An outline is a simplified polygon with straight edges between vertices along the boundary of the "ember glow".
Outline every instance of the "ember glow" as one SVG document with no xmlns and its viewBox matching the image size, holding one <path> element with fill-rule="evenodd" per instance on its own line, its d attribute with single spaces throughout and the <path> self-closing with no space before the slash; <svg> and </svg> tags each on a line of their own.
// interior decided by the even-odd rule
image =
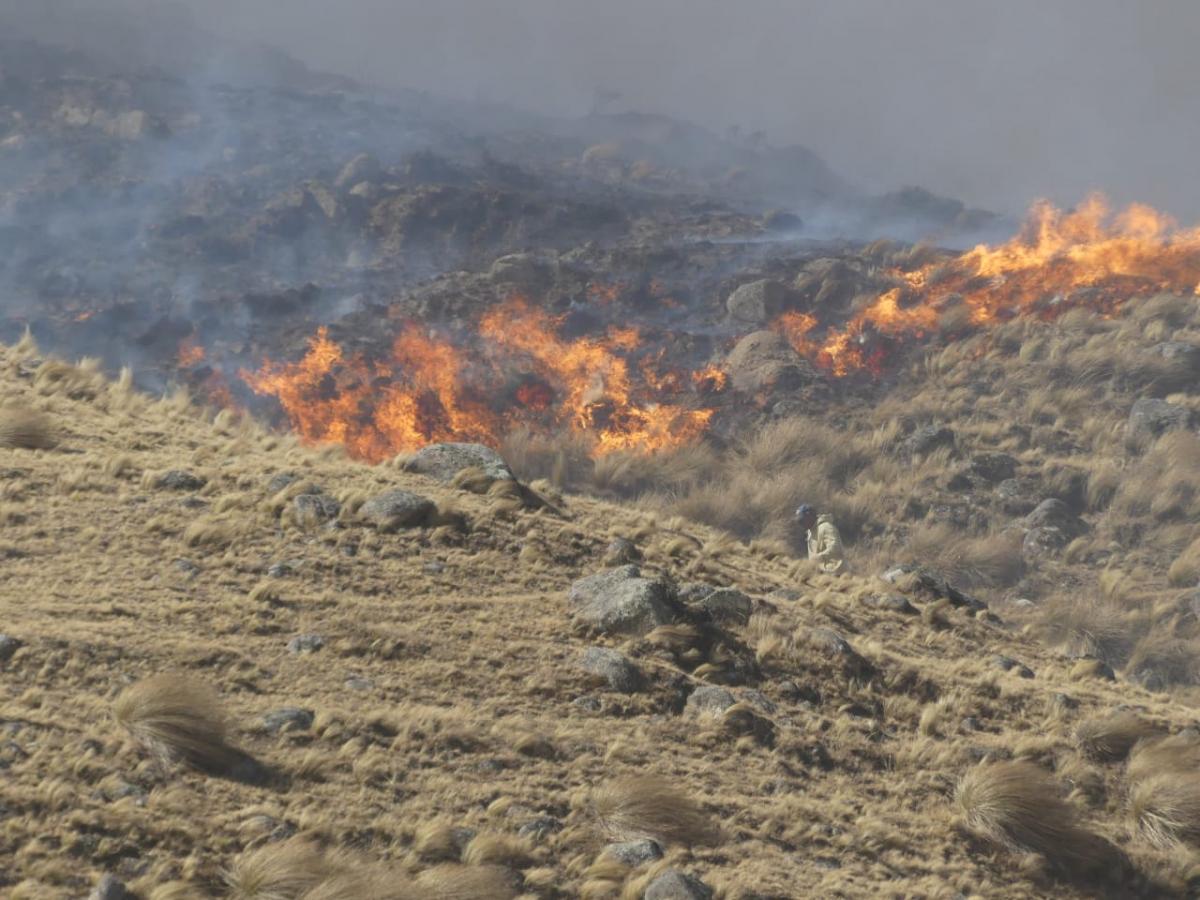
<svg viewBox="0 0 1200 900">
<path fill-rule="evenodd" d="M 846 322 L 814 338 L 817 322 L 813 315 L 785 312 L 772 327 L 787 337 L 797 351 L 836 377 L 880 368 L 879 351 L 867 353 L 868 337 L 919 338 L 937 331 L 943 314 L 961 305 L 966 308 L 970 325 L 984 328 L 1024 314 L 1050 320 L 1073 308 L 1083 307 L 1111 315 L 1128 301 L 1162 292 L 1200 295 L 1200 228 L 1184 229 L 1169 217 L 1143 205 L 1133 205 L 1114 215 L 1103 195 L 1095 194 L 1074 211 L 1065 212 L 1044 201 L 1034 204 L 1019 235 L 997 247 L 981 245 L 953 260 L 889 273 L 896 284 Z"/>
<path fill-rule="evenodd" d="M 649 452 L 695 441 L 706 430 L 714 410 L 704 406 L 688 373 L 673 373 L 660 368 L 661 358 L 646 358 L 637 329 L 612 327 L 605 335 L 567 339 L 559 337 L 559 319 L 517 297 L 486 311 L 473 336 L 456 344 L 408 324 L 394 340 L 389 358 L 376 360 L 346 355 L 325 329 L 318 330 L 303 358 L 293 363 L 266 362 L 257 372 L 242 371 L 241 377 L 255 392 L 276 398 L 299 436 L 311 443 L 343 443 L 354 456 L 374 462 L 437 441 L 475 441 L 494 445 L 517 427 L 546 432 L 568 430 L 591 438 L 595 456 L 619 450 Z"/>
</svg>

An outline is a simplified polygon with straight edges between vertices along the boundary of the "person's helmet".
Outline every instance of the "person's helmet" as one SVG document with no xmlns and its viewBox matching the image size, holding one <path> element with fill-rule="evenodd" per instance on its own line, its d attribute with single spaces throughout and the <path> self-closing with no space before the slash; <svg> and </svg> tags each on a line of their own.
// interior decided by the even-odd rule
<svg viewBox="0 0 1200 900">
<path fill-rule="evenodd" d="M 813 506 L 806 504 L 801 504 L 796 510 L 793 517 L 798 521 L 803 521 L 813 517 L 815 514 L 815 510 Z"/>
</svg>

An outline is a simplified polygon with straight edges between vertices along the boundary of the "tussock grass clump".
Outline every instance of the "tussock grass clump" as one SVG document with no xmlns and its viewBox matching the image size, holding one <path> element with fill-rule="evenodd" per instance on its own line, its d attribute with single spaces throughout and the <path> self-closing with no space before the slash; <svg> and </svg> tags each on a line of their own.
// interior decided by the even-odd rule
<svg viewBox="0 0 1200 900">
<path fill-rule="evenodd" d="M 429 896 L 400 874 L 386 869 L 373 867 L 334 874 L 300 896 L 299 900 L 383 900 L 420 900 Z"/>
<path fill-rule="evenodd" d="M 1168 580 L 1171 585 L 1177 587 L 1190 587 L 1200 583 L 1200 538 L 1189 544 L 1173 561 L 1168 571 Z"/>
<path fill-rule="evenodd" d="M 1106 843 L 1078 825 L 1074 808 L 1062 798 L 1059 787 L 1045 770 L 1032 762 L 986 762 L 967 773 L 956 788 L 955 800 L 969 830 L 1003 845 L 1040 854 L 1055 863 L 1077 873 L 1098 869 L 1105 863 Z"/>
<path fill-rule="evenodd" d="M 326 855 L 315 841 L 302 837 L 295 837 L 284 841 L 265 845 L 238 857 L 225 875 L 230 900 L 297 900 L 325 880 L 338 872 L 338 868 Z"/>
<path fill-rule="evenodd" d="M 1166 771 L 1140 779 L 1131 786 L 1129 797 L 1130 815 L 1144 836 L 1157 847 L 1168 848 L 1180 843 L 1200 845 L 1200 777 L 1194 771 Z"/>
<path fill-rule="evenodd" d="M 591 799 L 592 809 L 602 830 L 614 840 L 623 841 L 650 839 L 664 845 L 677 844 L 688 846 L 713 843 L 718 839 L 718 830 L 709 817 L 694 801 L 658 776 L 645 775 L 620 778 L 610 781 L 594 791 Z"/>
<path fill-rule="evenodd" d="M 198 519 L 189 524 L 183 534 L 184 543 L 190 547 L 214 549 L 225 549 L 241 536 L 241 527 L 231 516 L 206 516 Z"/>
<path fill-rule="evenodd" d="M 1080 751 L 1088 758 L 1100 762 L 1115 762 L 1125 759 L 1131 750 L 1139 741 L 1161 735 L 1162 728 L 1130 712 L 1122 711 L 1108 716 L 1092 717 L 1079 723 L 1075 731 L 1075 740 Z"/>
<path fill-rule="evenodd" d="M 514 874 L 511 870 L 498 866 L 472 866 L 447 864 L 433 867 L 419 874 L 416 881 L 422 892 L 420 896 L 429 900 L 510 900 L 518 895 Z"/>
<path fill-rule="evenodd" d="M 167 760 L 179 760 L 204 771 L 225 772 L 241 758 L 226 742 L 226 720 L 216 695 L 207 685 L 182 675 L 165 672 L 142 680 L 124 689 L 113 704 L 114 717 L 145 748 Z"/>
<path fill-rule="evenodd" d="M 970 536 L 948 525 L 941 524 L 915 531 L 908 543 L 907 550 L 912 558 L 933 569 L 954 584 L 966 587 L 992 587 L 1013 585 L 1025 571 L 1020 541 L 1015 535 L 1001 533 L 982 536 Z"/>
<path fill-rule="evenodd" d="M 58 428 L 48 416 L 30 408 L 21 406 L 8 406 L 0 409 L 0 448 L 37 450 L 54 448 L 60 441 Z"/>
<path fill-rule="evenodd" d="M 1200 735 L 1185 733 L 1155 739 L 1143 740 L 1136 745 L 1131 752 L 1126 772 L 1129 782 L 1136 782 L 1161 773 L 1171 771 L 1200 773 Z"/>
</svg>

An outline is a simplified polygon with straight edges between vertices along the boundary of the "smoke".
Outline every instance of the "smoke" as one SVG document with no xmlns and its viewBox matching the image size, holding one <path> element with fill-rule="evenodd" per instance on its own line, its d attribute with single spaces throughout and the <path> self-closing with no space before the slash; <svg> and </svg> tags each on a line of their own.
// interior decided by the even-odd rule
<svg viewBox="0 0 1200 900">
<path fill-rule="evenodd" d="M 198 19 L 216 32 L 277 44 L 317 66 L 388 86 L 406 86 L 466 98 L 484 98 L 557 114 L 585 114 L 599 89 L 621 93 L 614 106 L 677 114 L 719 130 L 738 124 L 745 132 L 764 130 L 772 143 L 802 142 L 824 156 L 841 174 L 874 191 L 912 184 L 1011 214 L 1039 195 L 1070 205 L 1091 189 L 1107 190 L 1119 203 L 1141 199 L 1189 220 L 1200 219 L 1200 182 L 1192 176 L 1195 147 L 1200 145 L 1200 62 L 1193 35 L 1200 33 L 1200 5 L 1191 0 L 1160 0 L 1147 4 L 1116 0 L 1012 0 L 1000 4 L 978 0 L 631 0 L 439 0 L 188 0 Z"/>
</svg>

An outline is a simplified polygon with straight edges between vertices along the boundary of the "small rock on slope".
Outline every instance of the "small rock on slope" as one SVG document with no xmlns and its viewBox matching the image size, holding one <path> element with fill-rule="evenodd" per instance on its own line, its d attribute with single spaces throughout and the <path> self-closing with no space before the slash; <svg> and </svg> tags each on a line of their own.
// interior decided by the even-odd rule
<svg viewBox="0 0 1200 900">
<path fill-rule="evenodd" d="M 643 634 L 660 625 L 668 624 L 675 618 L 675 587 L 660 579 L 642 577 L 637 565 L 628 565 L 579 579 L 571 586 L 568 597 L 576 621 L 607 633 L 622 633 Z"/>
<path fill-rule="evenodd" d="M 514 480 L 514 475 L 503 457 L 494 450 L 481 444 L 448 442 L 428 445 L 420 450 L 404 464 L 406 470 L 432 477 L 443 483 L 449 483 L 459 471 L 468 468 L 481 468 L 486 475 L 495 480 Z"/>
<path fill-rule="evenodd" d="M 394 530 L 398 528 L 418 526 L 424 524 L 435 509 L 433 502 L 423 496 L 401 489 L 394 489 L 374 497 L 365 502 L 359 510 L 360 517 L 382 530 Z"/>
<path fill-rule="evenodd" d="M 580 667 L 585 671 L 606 681 L 613 690 L 623 693 L 635 693 L 643 687 L 645 680 L 639 668 L 623 654 L 613 649 L 601 647 L 589 647 L 580 660 Z"/>
<path fill-rule="evenodd" d="M 669 870 L 653 880 L 645 891 L 644 900 L 711 900 L 714 891 L 700 880 L 677 870 Z"/>
</svg>

